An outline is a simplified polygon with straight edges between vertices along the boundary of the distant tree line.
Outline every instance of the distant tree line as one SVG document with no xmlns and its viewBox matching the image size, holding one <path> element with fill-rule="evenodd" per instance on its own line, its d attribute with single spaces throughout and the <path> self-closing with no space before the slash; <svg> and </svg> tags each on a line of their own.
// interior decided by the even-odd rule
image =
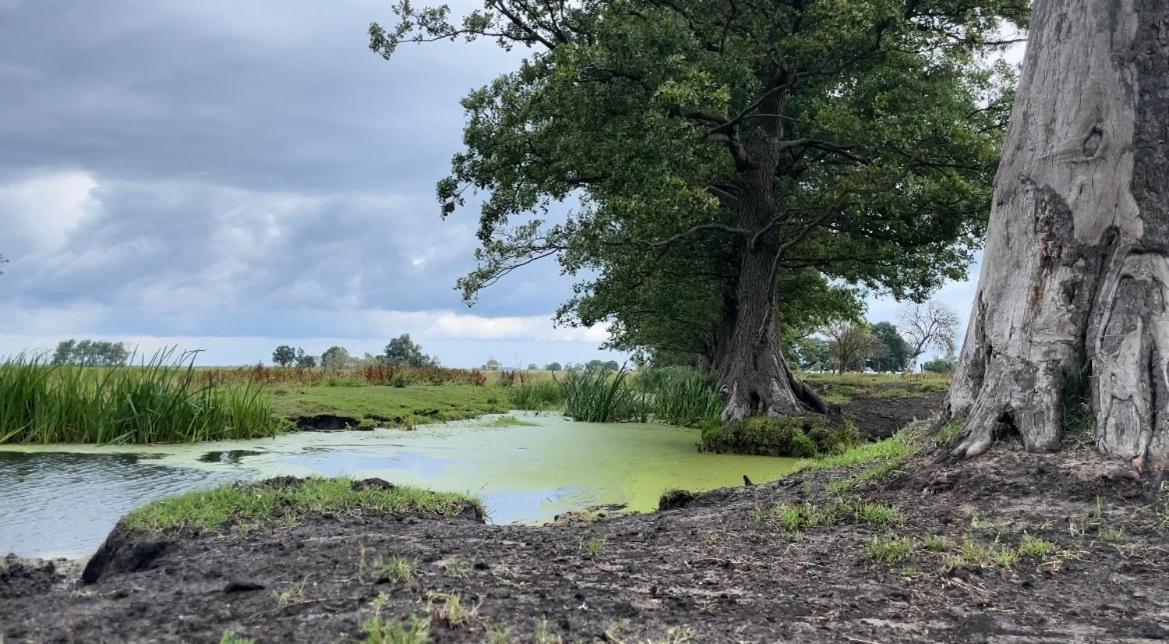
<svg viewBox="0 0 1169 644">
<path fill-rule="evenodd" d="M 943 304 L 931 301 L 920 304 L 908 304 L 902 308 L 897 326 L 887 321 L 870 324 L 866 322 L 836 321 L 821 328 L 819 333 L 794 339 L 788 343 L 789 359 L 802 369 L 810 371 L 835 371 L 840 373 L 854 371 L 897 372 L 915 369 L 919 358 L 928 350 L 940 351 L 944 354 L 921 365 L 924 371 L 946 373 L 953 369 L 957 330 L 959 323 L 958 315 Z"/>
<path fill-rule="evenodd" d="M 370 363 L 417 367 L 438 366 L 438 359 L 424 353 L 421 347 L 411 339 L 409 334 L 403 334 L 389 341 L 382 354 L 374 355 L 366 352 L 362 358 L 353 357 L 345 347 L 332 346 L 325 350 L 319 357 L 305 352 L 303 348 L 284 345 L 276 347 L 272 355 L 272 363 L 282 367 L 313 368 L 319 366 L 329 369 L 340 369 L 357 368 Z"/>
<path fill-rule="evenodd" d="M 130 354 L 122 342 L 117 342 L 69 339 L 59 342 L 52 358 L 52 364 L 59 365 L 95 366 L 101 367 L 122 365 L 126 363 Z"/>
</svg>

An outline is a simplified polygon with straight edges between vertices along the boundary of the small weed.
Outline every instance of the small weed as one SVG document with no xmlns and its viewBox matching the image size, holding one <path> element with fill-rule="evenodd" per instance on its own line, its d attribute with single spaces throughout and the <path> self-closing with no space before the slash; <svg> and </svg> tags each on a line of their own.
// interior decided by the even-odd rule
<svg viewBox="0 0 1169 644">
<path fill-rule="evenodd" d="M 303 599 L 305 587 L 309 578 L 308 574 L 299 581 L 293 584 L 282 593 L 277 593 L 277 597 L 278 603 L 282 606 L 288 605 L 296 601 Z"/>
<path fill-rule="evenodd" d="M 593 537 L 587 540 L 582 537 L 578 538 L 578 551 L 584 552 L 590 557 L 594 558 L 598 556 L 604 551 L 606 544 L 606 539 L 602 537 Z"/>
<path fill-rule="evenodd" d="M 536 644 L 562 644 L 563 640 L 559 635 L 550 632 L 548 622 L 546 617 L 541 617 L 539 622 L 533 635 L 533 639 Z"/>
<path fill-rule="evenodd" d="M 237 634 L 233 631 L 229 630 L 223 633 L 219 644 L 255 644 L 255 639 L 246 637 Z M 3 639 L 0 639 L 0 643 L 2 643 Z"/>
<path fill-rule="evenodd" d="M 511 629 L 506 627 L 496 627 L 488 630 L 488 640 L 489 644 L 510 644 L 513 642 L 513 638 Z"/>
<path fill-rule="evenodd" d="M 445 571 L 448 575 L 461 579 L 466 579 L 470 574 L 470 568 L 463 564 L 457 559 L 452 557 L 446 560 Z"/>
<path fill-rule="evenodd" d="M 1101 529 L 1098 534 L 1098 535 L 1101 540 L 1109 543 L 1119 543 L 1124 542 L 1127 538 L 1127 534 L 1123 528 L 1110 528 Z"/>
<path fill-rule="evenodd" d="M 949 545 L 946 537 L 939 535 L 931 535 L 927 537 L 923 543 L 923 547 L 927 550 L 933 552 L 941 552 L 947 550 Z"/>
<path fill-rule="evenodd" d="M 901 512 L 895 508 L 891 506 L 880 504 L 864 504 L 855 507 L 853 511 L 854 517 L 858 522 L 869 523 L 878 527 L 885 528 L 895 524 L 902 524 L 905 520 Z"/>
<path fill-rule="evenodd" d="M 417 569 L 417 564 L 415 560 L 399 556 L 392 556 L 384 558 L 379 557 L 371 562 L 367 561 L 366 551 L 364 546 L 361 550 L 359 568 L 359 577 L 367 582 L 376 583 L 394 582 L 406 585 L 413 585 L 415 581 L 415 573 Z"/>
<path fill-rule="evenodd" d="M 430 640 L 430 620 L 412 615 L 407 623 L 394 621 L 386 622 L 379 616 L 375 616 L 363 623 L 363 631 L 366 635 L 366 641 L 370 644 L 427 644 Z"/>
<path fill-rule="evenodd" d="M 890 565 L 895 564 L 906 558 L 913 552 L 915 545 L 912 539 L 904 537 L 881 537 L 877 536 L 870 540 L 866 548 L 866 556 L 873 561 Z"/>
<path fill-rule="evenodd" d="M 478 607 L 466 608 L 462 603 L 461 597 L 457 594 L 439 593 L 429 593 L 427 597 L 427 610 L 433 614 L 437 620 L 452 628 L 462 627 L 473 623 L 477 616 Z"/>
<path fill-rule="evenodd" d="M 1043 558 L 1053 554 L 1057 551 L 1057 546 L 1051 542 L 1028 534 L 1024 534 L 1022 541 L 1017 550 L 1018 557 L 1024 559 L 1034 559 Z"/>
</svg>

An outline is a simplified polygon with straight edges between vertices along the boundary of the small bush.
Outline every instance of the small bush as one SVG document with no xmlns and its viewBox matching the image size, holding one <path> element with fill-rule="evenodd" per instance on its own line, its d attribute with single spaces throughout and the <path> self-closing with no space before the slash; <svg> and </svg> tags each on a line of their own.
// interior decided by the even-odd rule
<svg viewBox="0 0 1169 644">
<path fill-rule="evenodd" d="M 819 415 L 802 415 L 782 417 L 759 416 L 723 424 L 711 423 L 704 428 L 702 435 L 702 451 L 721 453 L 737 453 L 804 458 L 812 458 L 822 455 L 842 453 L 860 442 L 859 434 L 848 418 L 836 425 L 827 417 Z"/>
<path fill-rule="evenodd" d="M 896 564 L 906 558 L 913 552 L 915 545 L 911 539 L 898 537 L 878 537 L 873 538 L 867 545 L 866 552 L 867 557 L 873 561 L 890 565 Z"/>
</svg>

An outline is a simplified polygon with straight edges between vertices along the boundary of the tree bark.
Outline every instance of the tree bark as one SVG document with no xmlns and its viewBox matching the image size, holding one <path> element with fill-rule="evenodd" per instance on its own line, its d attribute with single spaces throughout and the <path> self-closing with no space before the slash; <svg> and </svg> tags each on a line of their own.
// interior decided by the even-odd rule
<svg viewBox="0 0 1169 644">
<path fill-rule="evenodd" d="M 779 160 L 779 142 L 783 126 L 776 118 L 766 123 L 748 130 L 745 134 L 752 163 L 739 172 L 739 197 L 736 204 L 738 227 L 751 233 L 742 239 L 740 262 L 733 303 L 724 306 L 724 324 L 720 324 L 720 357 L 715 360 L 720 388 L 729 398 L 722 415 L 723 421 L 737 420 L 756 415 L 788 415 L 812 411 L 827 413 L 827 406 L 812 390 L 796 379 L 783 355 L 779 330 L 778 289 L 775 271 L 781 249 L 777 240 L 769 236 L 754 234 L 766 229 L 775 215 L 774 194 L 774 179 Z M 776 97 L 767 105 L 769 113 L 781 113 L 780 100 Z M 730 333 L 728 341 L 723 342 L 727 329 Z"/>
<path fill-rule="evenodd" d="M 1054 450 L 1060 445 L 1067 390 L 1087 377 L 1098 448 L 1107 454 L 1162 465 L 1169 454 L 1169 311 L 1165 308 L 1169 293 L 1169 0 L 1037 0 L 1021 83 L 998 177 L 981 275 L 964 347 L 941 421 L 966 421 L 955 456 L 973 456 L 985 450 L 1004 431 L 1017 431 L 1028 451 Z"/>
</svg>

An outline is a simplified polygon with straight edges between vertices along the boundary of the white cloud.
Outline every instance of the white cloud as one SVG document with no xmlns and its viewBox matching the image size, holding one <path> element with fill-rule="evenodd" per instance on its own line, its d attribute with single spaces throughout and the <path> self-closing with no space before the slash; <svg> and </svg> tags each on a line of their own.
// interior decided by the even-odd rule
<svg viewBox="0 0 1169 644">
<path fill-rule="evenodd" d="M 31 254 L 55 251 L 62 248 L 70 235 L 86 217 L 92 215 L 99 204 L 93 195 L 98 183 L 94 177 L 83 171 L 56 171 L 29 177 L 0 186 L 0 244 L 9 258 L 16 260 Z"/>
</svg>

